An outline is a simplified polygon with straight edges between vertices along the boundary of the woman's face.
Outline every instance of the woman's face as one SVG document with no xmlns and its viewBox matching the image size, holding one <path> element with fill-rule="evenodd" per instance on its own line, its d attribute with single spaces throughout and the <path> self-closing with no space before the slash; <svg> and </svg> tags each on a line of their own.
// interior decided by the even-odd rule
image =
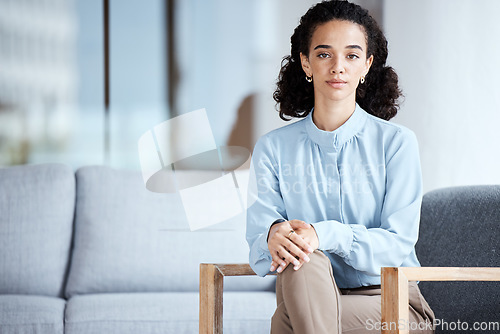
<svg viewBox="0 0 500 334">
<path fill-rule="evenodd" d="M 355 101 L 356 91 L 361 77 L 366 75 L 368 72 L 373 60 L 373 56 L 366 58 L 367 50 L 366 37 L 362 26 L 349 21 L 339 20 L 332 20 L 317 27 L 312 36 L 308 55 L 301 54 L 301 59 L 302 67 L 306 75 L 313 77 L 315 103 L 323 103 L 327 100 L 334 101 Z"/>
</svg>

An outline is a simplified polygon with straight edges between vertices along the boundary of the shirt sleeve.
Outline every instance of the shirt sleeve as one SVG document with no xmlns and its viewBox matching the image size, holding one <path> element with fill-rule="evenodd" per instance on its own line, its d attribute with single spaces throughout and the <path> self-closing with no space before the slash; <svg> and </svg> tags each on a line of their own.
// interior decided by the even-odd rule
<svg viewBox="0 0 500 334">
<path fill-rule="evenodd" d="M 249 199 L 253 199 L 256 201 L 247 209 L 247 223 L 246 238 L 250 248 L 249 261 L 250 265 L 256 274 L 260 276 L 268 275 L 272 259 L 268 248 L 267 239 L 269 228 L 274 221 L 281 218 L 287 220 L 282 197 L 279 186 L 279 182 L 277 170 L 278 166 L 273 156 L 271 146 L 267 137 L 262 137 L 255 146 L 252 158 L 251 173 L 255 177 L 250 177 L 250 182 L 255 184 L 249 184 Z"/>
<path fill-rule="evenodd" d="M 406 257 L 410 255 L 418 238 L 418 234 L 422 196 L 422 181 L 417 139 L 412 131 L 400 129 L 396 134 L 388 147 L 385 155 L 386 163 L 386 189 L 383 201 L 380 219 L 380 227 L 370 228 L 360 224 L 346 224 L 336 221 L 323 221 L 312 224 L 316 230 L 319 239 L 320 249 L 337 254 L 349 265 L 355 269 L 370 275 L 380 275 L 380 267 L 393 267 L 401 266 Z"/>
</svg>

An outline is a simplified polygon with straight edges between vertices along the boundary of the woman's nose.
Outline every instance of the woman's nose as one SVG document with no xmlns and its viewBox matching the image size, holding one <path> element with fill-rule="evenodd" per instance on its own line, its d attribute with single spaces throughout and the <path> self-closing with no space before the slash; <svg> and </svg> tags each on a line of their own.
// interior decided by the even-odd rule
<svg viewBox="0 0 500 334">
<path fill-rule="evenodd" d="M 342 61 L 342 60 L 337 57 L 332 59 L 331 72 L 332 73 L 343 73 L 345 69 L 344 68 Z"/>
</svg>

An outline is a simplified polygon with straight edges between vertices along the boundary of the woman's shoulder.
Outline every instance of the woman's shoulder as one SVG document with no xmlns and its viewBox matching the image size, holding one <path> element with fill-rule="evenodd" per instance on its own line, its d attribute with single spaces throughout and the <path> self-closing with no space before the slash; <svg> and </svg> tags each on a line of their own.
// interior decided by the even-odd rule
<svg viewBox="0 0 500 334">
<path fill-rule="evenodd" d="M 392 121 L 387 121 L 367 113 L 367 122 L 366 122 L 361 135 L 365 139 L 365 143 L 371 147 L 374 150 L 380 149 L 380 152 L 389 160 L 400 151 L 400 156 L 417 155 L 419 151 L 417 137 L 413 131 L 405 126 Z"/>
<path fill-rule="evenodd" d="M 400 124 L 390 121 L 384 120 L 372 115 L 369 115 L 366 122 L 365 130 L 370 133 L 366 137 L 371 139 L 371 143 L 376 143 L 376 147 L 380 148 L 381 152 L 385 157 L 387 161 L 390 161 L 393 157 L 398 156 L 402 159 L 412 159 L 412 157 L 417 157 L 419 154 L 418 140 L 414 132 L 410 129 Z"/>
<path fill-rule="evenodd" d="M 416 140 L 416 136 L 414 132 L 410 129 L 403 125 L 396 123 L 392 121 L 388 121 L 367 113 L 367 121 L 368 127 L 384 135 L 385 139 L 393 139 L 397 137 L 401 138 L 404 140 Z"/>
<path fill-rule="evenodd" d="M 305 119 L 302 119 L 275 129 L 265 134 L 259 138 L 258 142 L 277 143 L 282 143 L 280 142 L 288 143 L 294 139 L 300 137 L 300 132 L 306 133 L 304 123 Z"/>
<path fill-rule="evenodd" d="M 299 146 L 300 138 L 306 137 L 306 133 L 304 124 L 304 120 L 300 120 L 273 130 L 265 134 L 258 139 L 254 147 L 253 154 L 255 156 L 260 157 L 264 156 L 273 157 L 273 159 L 278 159 L 284 156 L 289 156 L 290 153 Z"/>
</svg>

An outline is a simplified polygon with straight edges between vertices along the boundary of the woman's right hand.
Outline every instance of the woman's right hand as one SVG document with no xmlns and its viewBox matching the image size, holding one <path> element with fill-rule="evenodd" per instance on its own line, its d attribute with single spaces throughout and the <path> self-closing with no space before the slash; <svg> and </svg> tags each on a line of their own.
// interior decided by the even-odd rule
<svg viewBox="0 0 500 334">
<path fill-rule="evenodd" d="M 309 261 L 308 255 L 312 253 L 313 249 L 301 236 L 294 232 L 290 232 L 299 229 L 304 229 L 313 228 L 311 225 L 299 220 L 291 220 L 273 225 L 269 232 L 268 243 L 268 247 L 272 257 L 272 261 L 270 271 L 272 272 L 276 270 L 280 274 L 291 262 L 294 266 L 294 270 L 299 270 L 302 264 Z"/>
</svg>

